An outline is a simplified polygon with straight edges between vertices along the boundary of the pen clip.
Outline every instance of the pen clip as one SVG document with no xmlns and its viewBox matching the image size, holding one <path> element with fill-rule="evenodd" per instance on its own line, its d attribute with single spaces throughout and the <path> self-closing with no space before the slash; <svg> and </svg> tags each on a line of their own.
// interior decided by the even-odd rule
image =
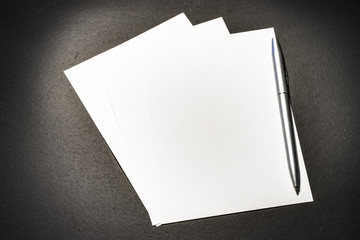
<svg viewBox="0 0 360 240">
<path fill-rule="evenodd" d="M 285 82 L 287 86 L 288 91 L 289 99 L 291 102 L 291 98 L 289 84 L 289 78 L 287 69 L 285 60 L 281 45 L 279 40 L 278 37 L 276 37 L 278 45 L 278 49 L 280 54 L 281 59 L 281 63 L 283 66 L 285 81 Z"/>
</svg>

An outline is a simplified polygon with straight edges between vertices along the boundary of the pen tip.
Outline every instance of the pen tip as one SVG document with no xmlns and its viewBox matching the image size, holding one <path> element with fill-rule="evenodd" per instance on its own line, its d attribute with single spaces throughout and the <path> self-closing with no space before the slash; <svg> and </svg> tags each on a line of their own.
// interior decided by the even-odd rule
<svg viewBox="0 0 360 240">
<path fill-rule="evenodd" d="M 297 185 L 295 188 L 295 190 L 297 195 L 299 195 L 300 189 Z"/>
</svg>

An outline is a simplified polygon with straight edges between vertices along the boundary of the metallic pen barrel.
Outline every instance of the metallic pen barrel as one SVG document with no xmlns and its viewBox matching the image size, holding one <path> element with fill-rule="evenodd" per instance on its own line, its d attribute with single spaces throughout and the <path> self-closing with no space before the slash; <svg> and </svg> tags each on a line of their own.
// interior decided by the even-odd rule
<svg viewBox="0 0 360 240">
<path fill-rule="evenodd" d="M 289 101 L 289 97 L 288 93 L 282 92 L 284 93 L 279 93 L 278 98 L 279 96 L 280 109 L 282 121 L 283 132 L 285 141 L 286 151 L 289 169 L 295 190 L 298 195 L 300 188 L 300 178 L 299 169 L 298 158 L 295 139 L 294 133 L 294 129 Z"/>
<path fill-rule="evenodd" d="M 276 39 L 272 39 L 272 45 L 274 66 L 276 81 L 277 90 L 279 102 L 281 118 L 284 138 L 289 169 L 294 188 L 297 194 L 299 194 L 300 188 L 300 173 L 298 160 L 298 156 L 296 146 L 294 129 L 292 113 L 290 105 L 290 100 L 288 92 L 288 85 L 286 82 L 286 74 L 284 68 L 284 64 L 285 64 L 280 56 L 280 52 L 278 44 Z"/>
</svg>

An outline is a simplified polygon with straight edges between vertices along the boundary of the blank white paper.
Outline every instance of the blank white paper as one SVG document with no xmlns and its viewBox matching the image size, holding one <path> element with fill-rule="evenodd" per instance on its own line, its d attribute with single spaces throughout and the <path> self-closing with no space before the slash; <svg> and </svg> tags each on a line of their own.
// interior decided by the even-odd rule
<svg viewBox="0 0 360 240">
<path fill-rule="evenodd" d="M 298 138 L 297 138 L 301 177 L 301 190 L 298 197 L 295 193 L 288 168 L 278 102 L 272 58 L 271 39 L 275 36 L 273 28 L 245 33 L 233 34 L 225 40 L 195 44 L 191 47 L 180 43 L 165 55 L 159 56 L 146 73 L 146 87 L 151 137 L 152 162 L 156 167 L 156 183 L 153 189 L 159 197 L 157 202 L 161 217 L 161 224 L 265 208 L 312 201 L 312 196 Z"/>
<path fill-rule="evenodd" d="M 146 208 L 148 204 L 145 195 L 141 192 L 142 187 L 137 178 L 133 167 L 131 163 L 127 158 L 128 151 L 124 142 L 120 127 L 119 127 L 105 88 L 102 81 L 102 75 L 104 67 L 113 67 L 118 68 L 117 62 L 113 62 L 114 56 L 118 56 L 127 45 L 131 42 L 133 43 L 140 42 L 151 45 L 152 41 L 171 34 L 175 32 L 181 35 L 193 27 L 184 14 L 181 14 L 173 18 L 138 36 L 122 44 L 92 58 L 65 71 L 66 75 L 89 114 L 122 168 L 145 206 Z"/>
<path fill-rule="evenodd" d="M 287 163 L 275 82 L 271 51 L 271 39 L 275 36 L 273 28 L 229 35 L 222 19 L 217 19 L 192 27 L 183 13 L 162 24 L 108 51 L 65 71 L 66 75 L 142 201 L 148 212 L 153 225 L 157 225 L 193 219 L 265 208 L 312 201 L 311 191 L 298 138 L 296 134 L 301 174 L 301 189 L 299 197 L 294 191 Z"/>
<path fill-rule="evenodd" d="M 97 56 L 65 71 L 65 73 L 94 122 L 106 141 L 142 201 L 149 212 L 150 217 L 152 215 L 150 211 L 153 209 L 150 205 L 148 198 L 141 190 L 143 188 L 136 175 L 136 171 L 143 172 L 145 168 L 136 169 L 132 165 L 131 157 L 128 157 L 130 152 L 125 143 L 120 127 L 118 123 L 102 80 L 106 74 L 104 72 L 112 68 L 121 69 L 117 58 L 130 59 L 134 57 L 133 53 L 139 50 L 141 47 L 153 48 L 152 42 L 160 43 L 170 40 L 169 36 L 173 36 L 182 37 L 192 26 L 184 14 L 181 14 L 123 44 L 120 45 Z M 193 26 L 197 31 L 218 36 L 228 33 L 225 24 L 221 18 Z M 123 50 L 129 46 L 135 51 L 134 52 Z M 147 127 L 147 122 L 143 121 L 143 127 Z M 131 89 L 124 89 L 127 91 L 131 93 Z M 145 96 L 141 96 L 142 101 Z M 141 102 L 144 106 L 145 102 Z M 143 54 L 147 53 L 144 50 Z"/>
</svg>

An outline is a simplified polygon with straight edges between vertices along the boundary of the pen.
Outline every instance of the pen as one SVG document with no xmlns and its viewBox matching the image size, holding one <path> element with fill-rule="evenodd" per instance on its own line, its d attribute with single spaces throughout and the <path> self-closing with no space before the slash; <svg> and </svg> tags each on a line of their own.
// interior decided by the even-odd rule
<svg viewBox="0 0 360 240">
<path fill-rule="evenodd" d="M 300 188 L 300 174 L 299 167 L 298 158 L 295 140 L 294 128 L 292 119 L 292 112 L 290 106 L 290 101 L 287 80 L 287 76 L 284 59 L 282 53 L 281 48 L 276 38 L 272 38 L 272 51 L 274 66 L 276 82 L 278 96 L 283 130 L 284 137 L 287 157 L 289 169 L 292 181 L 297 195 L 299 194 Z"/>
</svg>

